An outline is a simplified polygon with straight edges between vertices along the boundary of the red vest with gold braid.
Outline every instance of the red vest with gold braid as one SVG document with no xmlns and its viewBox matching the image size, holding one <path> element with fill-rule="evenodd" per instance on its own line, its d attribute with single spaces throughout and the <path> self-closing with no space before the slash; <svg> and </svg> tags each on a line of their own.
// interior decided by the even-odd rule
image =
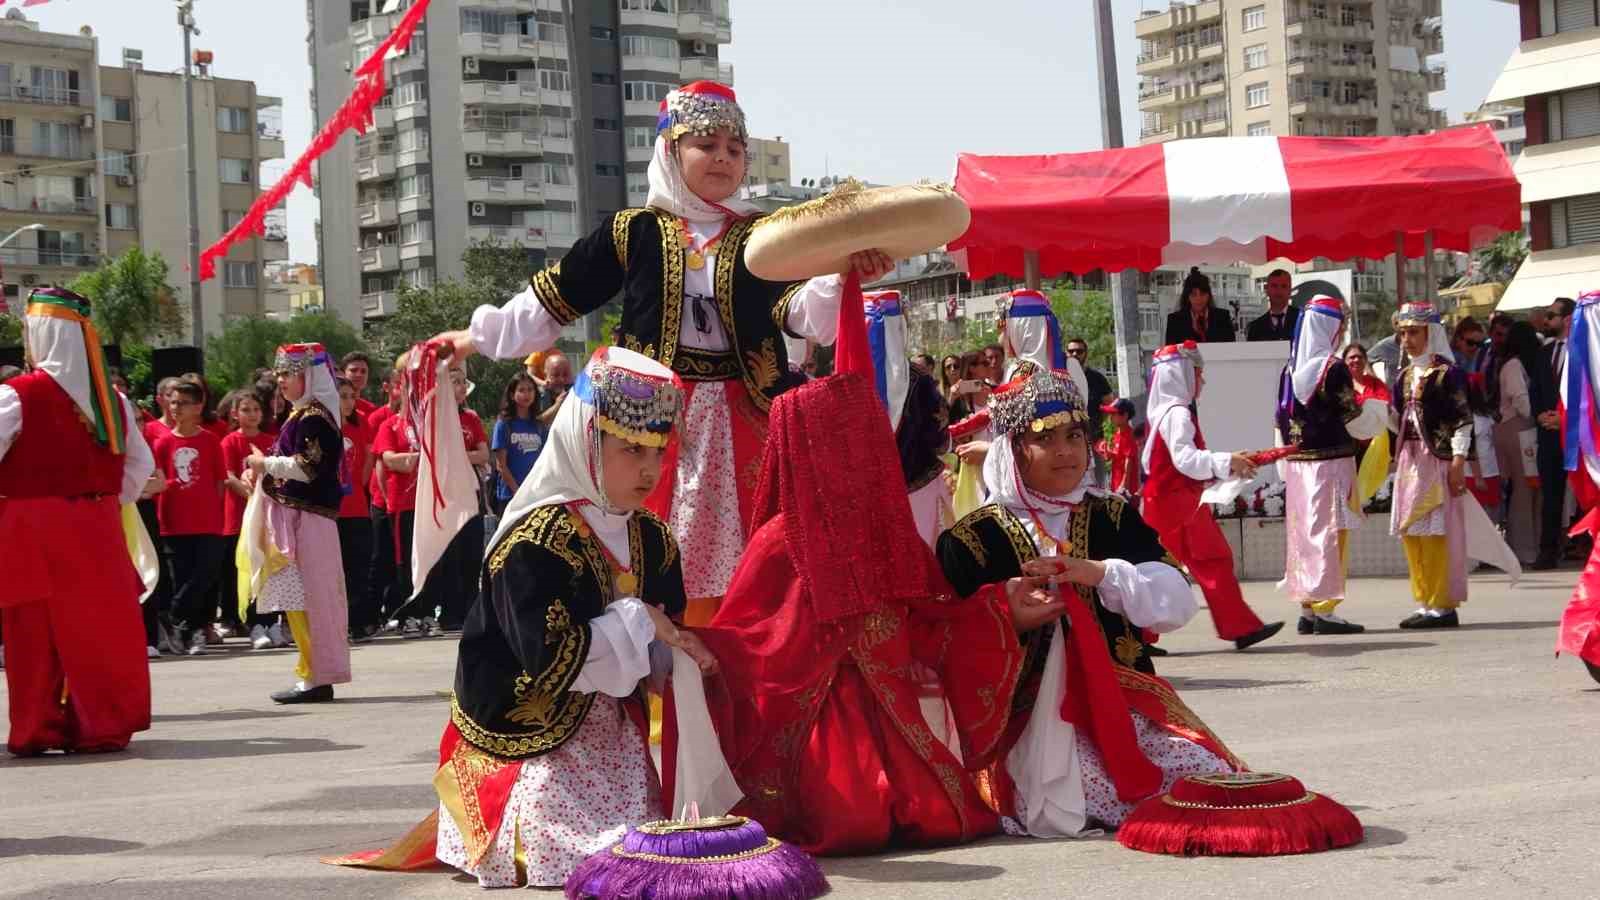
<svg viewBox="0 0 1600 900">
<path fill-rule="evenodd" d="M 1189 521 L 1198 507 L 1207 482 L 1188 477 L 1177 469 L 1164 439 L 1159 433 L 1155 434 L 1149 467 L 1141 493 L 1144 499 L 1141 511 L 1143 517 L 1159 534 L 1181 528 Z M 1203 451 L 1206 445 L 1197 422 L 1195 428 L 1195 445 Z"/>
<path fill-rule="evenodd" d="M 0 463 L 0 498 L 75 497 L 98 494 L 116 496 L 121 490 L 124 459 L 97 443 L 88 423 L 69 395 L 45 371 L 18 376 L 5 383 L 19 394 L 22 408 L 22 429 Z"/>
</svg>

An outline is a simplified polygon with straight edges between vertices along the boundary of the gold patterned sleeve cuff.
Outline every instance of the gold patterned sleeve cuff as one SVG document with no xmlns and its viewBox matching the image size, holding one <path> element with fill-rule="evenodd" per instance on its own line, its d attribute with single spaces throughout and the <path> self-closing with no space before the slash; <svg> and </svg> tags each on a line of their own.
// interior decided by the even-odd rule
<svg viewBox="0 0 1600 900">
<path fill-rule="evenodd" d="M 775 324 L 785 335 L 798 340 L 803 340 L 804 336 L 797 334 L 790 329 L 787 322 L 794 299 L 807 282 L 801 281 L 787 286 L 780 294 L 773 308 L 773 319 Z"/>
<path fill-rule="evenodd" d="M 569 325 L 580 317 L 579 313 L 563 296 L 560 285 L 560 262 L 533 275 L 530 279 L 530 284 L 542 307 L 563 326 Z"/>
</svg>

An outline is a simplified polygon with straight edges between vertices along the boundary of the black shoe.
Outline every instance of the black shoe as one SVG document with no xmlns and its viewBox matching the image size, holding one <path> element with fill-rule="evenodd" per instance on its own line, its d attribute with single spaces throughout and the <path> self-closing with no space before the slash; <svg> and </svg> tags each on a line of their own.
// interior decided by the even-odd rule
<svg viewBox="0 0 1600 900">
<path fill-rule="evenodd" d="M 334 700 L 334 691 L 332 685 L 320 685 L 304 690 L 293 688 L 271 694 L 271 699 L 280 704 L 290 704 L 330 702 Z"/>
<path fill-rule="evenodd" d="M 1146 644 L 1146 654 L 1151 657 L 1165 657 L 1170 655 L 1170 651 L 1153 644 Z"/>
<path fill-rule="evenodd" d="M 1301 616 L 1298 620 L 1297 625 L 1297 633 L 1301 635 L 1310 635 L 1315 633 L 1315 621 L 1314 617 Z"/>
<path fill-rule="evenodd" d="M 1284 626 L 1285 622 L 1279 621 L 1264 625 L 1259 629 L 1233 641 L 1237 650 L 1244 650 L 1250 647 L 1276 635 Z"/>
<path fill-rule="evenodd" d="M 1359 634 L 1364 632 L 1364 626 L 1358 624 L 1342 621 L 1335 621 L 1319 616 L 1314 622 L 1314 634 L 1323 635 Z"/>
<path fill-rule="evenodd" d="M 1600 682 L 1600 666 L 1598 666 L 1585 660 L 1584 664 L 1592 678 L 1597 682 Z"/>
<path fill-rule="evenodd" d="M 1399 624 L 1402 629 L 1434 629 L 1459 627 L 1459 619 L 1456 611 L 1451 610 L 1441 616 L 1431 616 L 1419 613 L 1411 616 Z"/>
<path fill-rule="evenodd" d="M 1529 570 L 1542 571 L 1552 570 L 1558 567 L 1558 562 L 1554 555 L 1549 555 L 1541 553 L 1534 562 L 1529 565 Z"/>
</svg>

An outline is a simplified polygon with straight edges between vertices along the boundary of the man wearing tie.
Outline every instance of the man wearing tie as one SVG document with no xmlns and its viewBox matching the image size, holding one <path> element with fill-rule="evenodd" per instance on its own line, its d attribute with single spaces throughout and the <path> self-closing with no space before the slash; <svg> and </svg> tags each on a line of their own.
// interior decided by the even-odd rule
<svg viewBox="0 0 1600 900">
<path fill-rule="evenodd" d="M 1541 484 L 1541 527 L 1539 555 L 1530 568 L 1538 570 L 1553 569 L 1558 565 L 1566 529 L 1565 504 L 1566 482 L 1562 446 L 1560 400 L 1564 394 L 1567 356 L 1567 343 L 1576 302 L 1570 298 L 1557 298 L 1550 307 L 1541 329 L 1548 339 L 1540 354 L 1541 364 L 1547 364 L 1556 389 L 1539 398 L 1532 397 L 1539 429 L 1537 435 L 1537 461 Z"/>
<path fill-rule="evenodd" d="M 1292 289 L 1290 273 L 1280 268 L 1269 273 L 1265 282 L 1265 292 L 1269 307 L 1268 311 L 1250 323 L 1247 330 L 1247 341 L 1287 341 L 1292 340 L 1298 312 L 1290 303 Z"/>
</svg>

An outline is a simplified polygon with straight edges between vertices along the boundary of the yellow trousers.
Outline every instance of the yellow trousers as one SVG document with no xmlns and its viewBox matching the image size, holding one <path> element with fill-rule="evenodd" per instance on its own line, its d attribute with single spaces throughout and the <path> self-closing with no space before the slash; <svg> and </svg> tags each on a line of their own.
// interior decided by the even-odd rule
<svg viewBox="0 0 1600 900">
<path fill-rule="evenodd" d="M 1402 542 L 1407 559 L 1413 596 L 1419 604 L 1431 609 L 1455 609 L 1459 604 L 1450 594 L 1449 554 L 1446 536 L 1428 536 L 1424 537 L 1402 536 Z"/>
<path fill-rule="evenodd" d="M 300 681 L 311 687 L 309 683 L 312 676 L 311 660 L 311 635 L 308 619 L 304 611 L 286 611 L 285 615 L 298 652 L 295 674 Z"/>
<path fill-rule="evenodd" d="M 1342 601 L 1343 597 L 1325 600 L 1305 602 L 1301 604 L 1304 609 L 1319 615 L 1331 615 Z M 1338 537 L 1341 571 L 1347 575 L 1348 567 L 1348 532 L 1344 530 L 1339 530 Z"/>
</svg>

